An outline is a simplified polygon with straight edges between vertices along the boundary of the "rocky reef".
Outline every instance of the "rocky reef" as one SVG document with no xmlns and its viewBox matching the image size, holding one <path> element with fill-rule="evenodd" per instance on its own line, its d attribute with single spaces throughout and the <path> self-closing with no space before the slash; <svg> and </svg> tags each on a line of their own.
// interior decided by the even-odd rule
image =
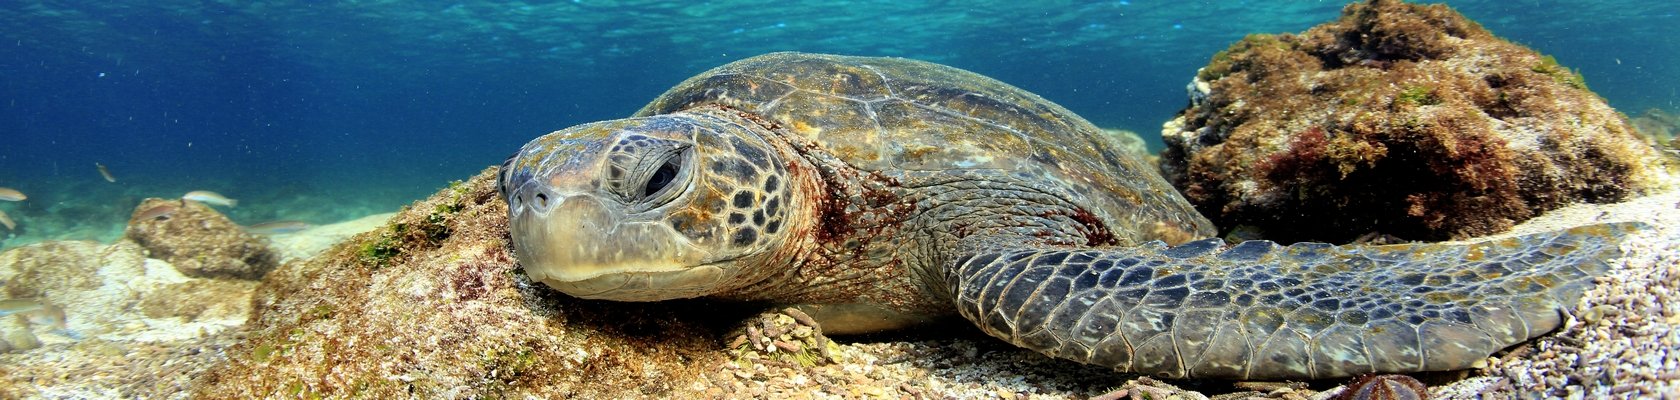
<svg viewBox="0 0 1680 400">
<path fill-rule="evenodd" d="M 63 308 L 65 329 L 53 330 L 46 326 L 33 326 L 38 331 L 69 337 L 152 335 L 144 332 L 150 326 L 188 324 L 211 332 L 243 323 L 248 307 L 245 297 L 257 284 L 252 281 L 196 278 L 182 274 L 166 262 L 146 257 L 144 249 L 132 241 L 123 240 L 107 245 L 84 241 L 56 241 L 24 246 L 0 254 L 0 296 L 11 299 L 28 299 Z"/>
<path fill-rule="evenodd" d="M 128 237 L 109 244 L 86 241 L 47 241 L 0 252 L 0 300 L 39 307 L 27 318 L 0 318 L 0 366 L 0 398 L 43 397 L 84 398 L 162 397 L 183 391 L 192 377 L 184 372 L 201 369 L 220 357 L 220 348 L 230 343 L 249 315 L 251 294 L 257 285 L 255 280 L 227 279 L 261 273 L 274 265 L 264 241 L 246 236 L 231 221 L 205 206 L 152 198 L 135 210 Z M 243 273 L 199 273 L 205 268 L 233 268 Z M 166 256 L 191 268 L 184 268 L 158 257 Z"/>
<path fill-rule="evenodd" d="M 1394 0 L 1374 0 L 1348 5 L 1339 19 L 1298 34 L 1250 35 L 1214 56 L 1189 85 L 1191 106 L 1163 127 L 1162 172 L 1206 215 L 1224 228 L 1256 229 L 1267 239 L 1289 242 L 1307 240 L 1345 242 L 1374 232 L 1416 241 L 1462 238 L 1502 231 L 1543 212 L 1575 202 L 1614 202 L 1652 187 L 1665 170 L 1656 151 L 1637 138 L 1627 119 L 1590 91 L 1581 75 L 1530 49 L 1499 38 L 1444 5 L 1413 5 Z"/>
<path fill-rule="evenodd" d="M 703 311 L 686 303 L 626 304 L 571 299 L 523 278 L 506 246 L 506 205 L 495 197 L 493 168 L 402 210 L 383 227 L 355 237 L 310 260 L 289 263 L 270 273 L 256 293 L 246 341 L 229 349 L 227 362 L 206 372 L 193 395 L 200 398 L 330 397 L 404 398 L 517 397 L 520 393 L 552 398 L 579 396 L 608 397 L 692 393 L 704 366 L 715 365 L 723 358 L 717 330 L 701 323 L 717 312 Z"/>
<path fill-rule="evenodd" d="M 53 321 L 33 321 L 23 318 L 0 317 L 0 337 L 7 339 L 0 352 L 0 398 L 163 398 L 183 391 L 193 377 L 188 372 L 204 368 L 220 357 L 220 348 L 230 342 L 247 317 L 255 281 L 199 278 L 184 275 L 164 261 L 145 257 L 145 249 L 130 240 L 120 240 L 109 245 L 88 241 L 51 241 L 14 248 L 0 254 L 0 299 L 30 301 L 62 311 Z"/>
<path fill-rule="evenodd" d="M 86 241 L 48 241 L 0 251 L 0 398 L 183 398 L 199 373 L 224 358 L 226 347 L 242 338 L 242 328 L 249 317 L 258 281 L 189 275 L 132 239 L 120 238 L 109 244 Z M 188 214 L 179 214 L 180 200 L 151 200 L 131 212 L 141 227 L 168 219 L 214 221 L 179 233 L 205 240 L 209 237 L 239 237 L 240 230 L 210 209 L 189 209 Z M 266 239 L 302 259 L 314 254 L 322 241 L 337 241 L 353 232 L 365 232 L 385 220 L 377 215 Z M 235 249 L 222 249 L 220 253 L 233 254 L 248 242 L 223 240 Z M 177 242 L 183 239 L 164 237 L 160 242 Z"/>
<path fill-rule="evenodd" d="M 280 258 L 279 254 L 272 250 L 264 238 L 243 231 L 241 227 L 210 207 L 198 202 L 186 200 L 150 198 L 142 201 L 132 214 L 123 236 L 147 249 L 149 257 L 166 261 L 188 276 L 256 280 L 276 267 Z"/>
</svg>

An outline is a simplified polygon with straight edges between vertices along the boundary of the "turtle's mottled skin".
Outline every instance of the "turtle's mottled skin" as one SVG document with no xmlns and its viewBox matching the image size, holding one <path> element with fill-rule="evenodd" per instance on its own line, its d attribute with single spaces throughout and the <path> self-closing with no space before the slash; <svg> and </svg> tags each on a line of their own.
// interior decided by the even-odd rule
<svg viewBox="0 0 1680 400">
<path fill-rule="evenodd" d="M 730 63 L 683 82 L 628 119 L 579 125 L 535 139 L 505 161 L 500 178 L 517 257 L 530 277 L 576 297 L 636 301 L 707 296 L 805 305 L 829 332 L 863 332 L 914 323 L 930 316 L 958 313 L 995 337 L 1053 356 L 1157 376 L 1259 379 L 1339 377 L 1366 373 L 1462 369 L 1504 347 L 1553 330 L 1618 249 L 1615 240 L 1630 226 L 1599 226 L 1484 243 L 1380 246 L 1280 245 L 1258 240 L 1227 247 L 1211 236 L 1215 229 L 1145 163 L 1113 145 L 1100 130 L 1064 108 L 1001 82 L 950 67 L 904 59 L 777 53 Z"/>
</svg>

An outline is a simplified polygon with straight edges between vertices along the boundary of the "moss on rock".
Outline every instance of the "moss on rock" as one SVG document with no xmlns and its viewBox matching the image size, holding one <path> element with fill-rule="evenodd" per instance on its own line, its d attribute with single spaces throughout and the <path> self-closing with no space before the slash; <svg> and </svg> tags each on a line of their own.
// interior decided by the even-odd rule
<svg viewBox="0 0 1680 400">
<path fill-rule="evenodd" d="M 1650 188 L 1665 171 L 1658 153 L 1635 137 L 1628 120 L 1587 89 L 1579 74 L 1525 47 L 1502 40 L 1446 6 L 1406 4 L 1396 0 L 1375 0 L 1347 5 L 1341 18 L 1299 34 L 1251 35 L 1215 56 L 1190 85 L 1192 105 L 1163 127 L 1162 171 L 1203 213 L 1228 230 L 1238 226 L 1261 230 L 1268 239 L 1283 241 L 1317 240 L 1343 242 L 1372 232 L 1415 240 L 1462 238 L 1501 231 L 1542 212 L 1577 201 L 1613 202 Z"/>
</svg>

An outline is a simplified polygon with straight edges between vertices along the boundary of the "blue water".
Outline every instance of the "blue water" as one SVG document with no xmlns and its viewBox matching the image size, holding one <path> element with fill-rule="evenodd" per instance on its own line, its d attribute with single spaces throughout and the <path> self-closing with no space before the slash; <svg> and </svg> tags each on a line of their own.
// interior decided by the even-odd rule
<svg viewBox="0 0 1680 400">
<path fill-rule="evenodd" d="M 1101 126 L 1135 130 L 1154 140 L 1161 124 L 1186 104 L 1183 85 L 1212 54 L 1248 33 L 1298 32 L 1337 17 L 1342 2 L 1296 1 L 925 2 L 877 1 L 822 5 L 777 1 L 513 1 L 18 1 L 0 2 L 0 184 L 30 194 L 26 202 L 0 204 L 20 224 L 17 232 L 0 231 L 1 247 L 48 238 L 113 240 L 132 207 L 145 197 L 173 197 L 194 189 L 215 190 L 242 202 L 228 214 L 242 224 L 287 218 L 326 223 L 394 209 L 497 162 L 531 137 L 579 123 L 625 116 L 685 77 L 741 57 L 782 50 L 911 57 L 949 64 L 999 78 L 1063 104 Z M 1591 88 L 1629 115 L 1648 108 L 1680 110 L 1680 1 L 1479 0 L 1447 2 L 1501 36 L 1550 54 L 1584 74 Z M 119 181 L 106 183 L 93 166 L 106 164 Z"/>
</svg>

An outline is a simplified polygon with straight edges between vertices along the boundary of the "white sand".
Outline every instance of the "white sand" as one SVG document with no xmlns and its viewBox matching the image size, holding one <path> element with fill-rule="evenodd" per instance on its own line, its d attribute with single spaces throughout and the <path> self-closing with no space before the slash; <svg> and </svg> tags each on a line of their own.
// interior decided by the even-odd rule
<svg viewBox="0 0 1680 400">
<path fill-rule="evenodd" d="M 353 220 L 324 225 L 316 226 L 293 233 L 270 235 L 271 247 L 281 254 L 281 263 L 299 259 L 305 259 L 321 253 L 335 244 L 354 235 L 380 227 L 397 213 L 384 213 L 371 215 Z"/>
</svg>

